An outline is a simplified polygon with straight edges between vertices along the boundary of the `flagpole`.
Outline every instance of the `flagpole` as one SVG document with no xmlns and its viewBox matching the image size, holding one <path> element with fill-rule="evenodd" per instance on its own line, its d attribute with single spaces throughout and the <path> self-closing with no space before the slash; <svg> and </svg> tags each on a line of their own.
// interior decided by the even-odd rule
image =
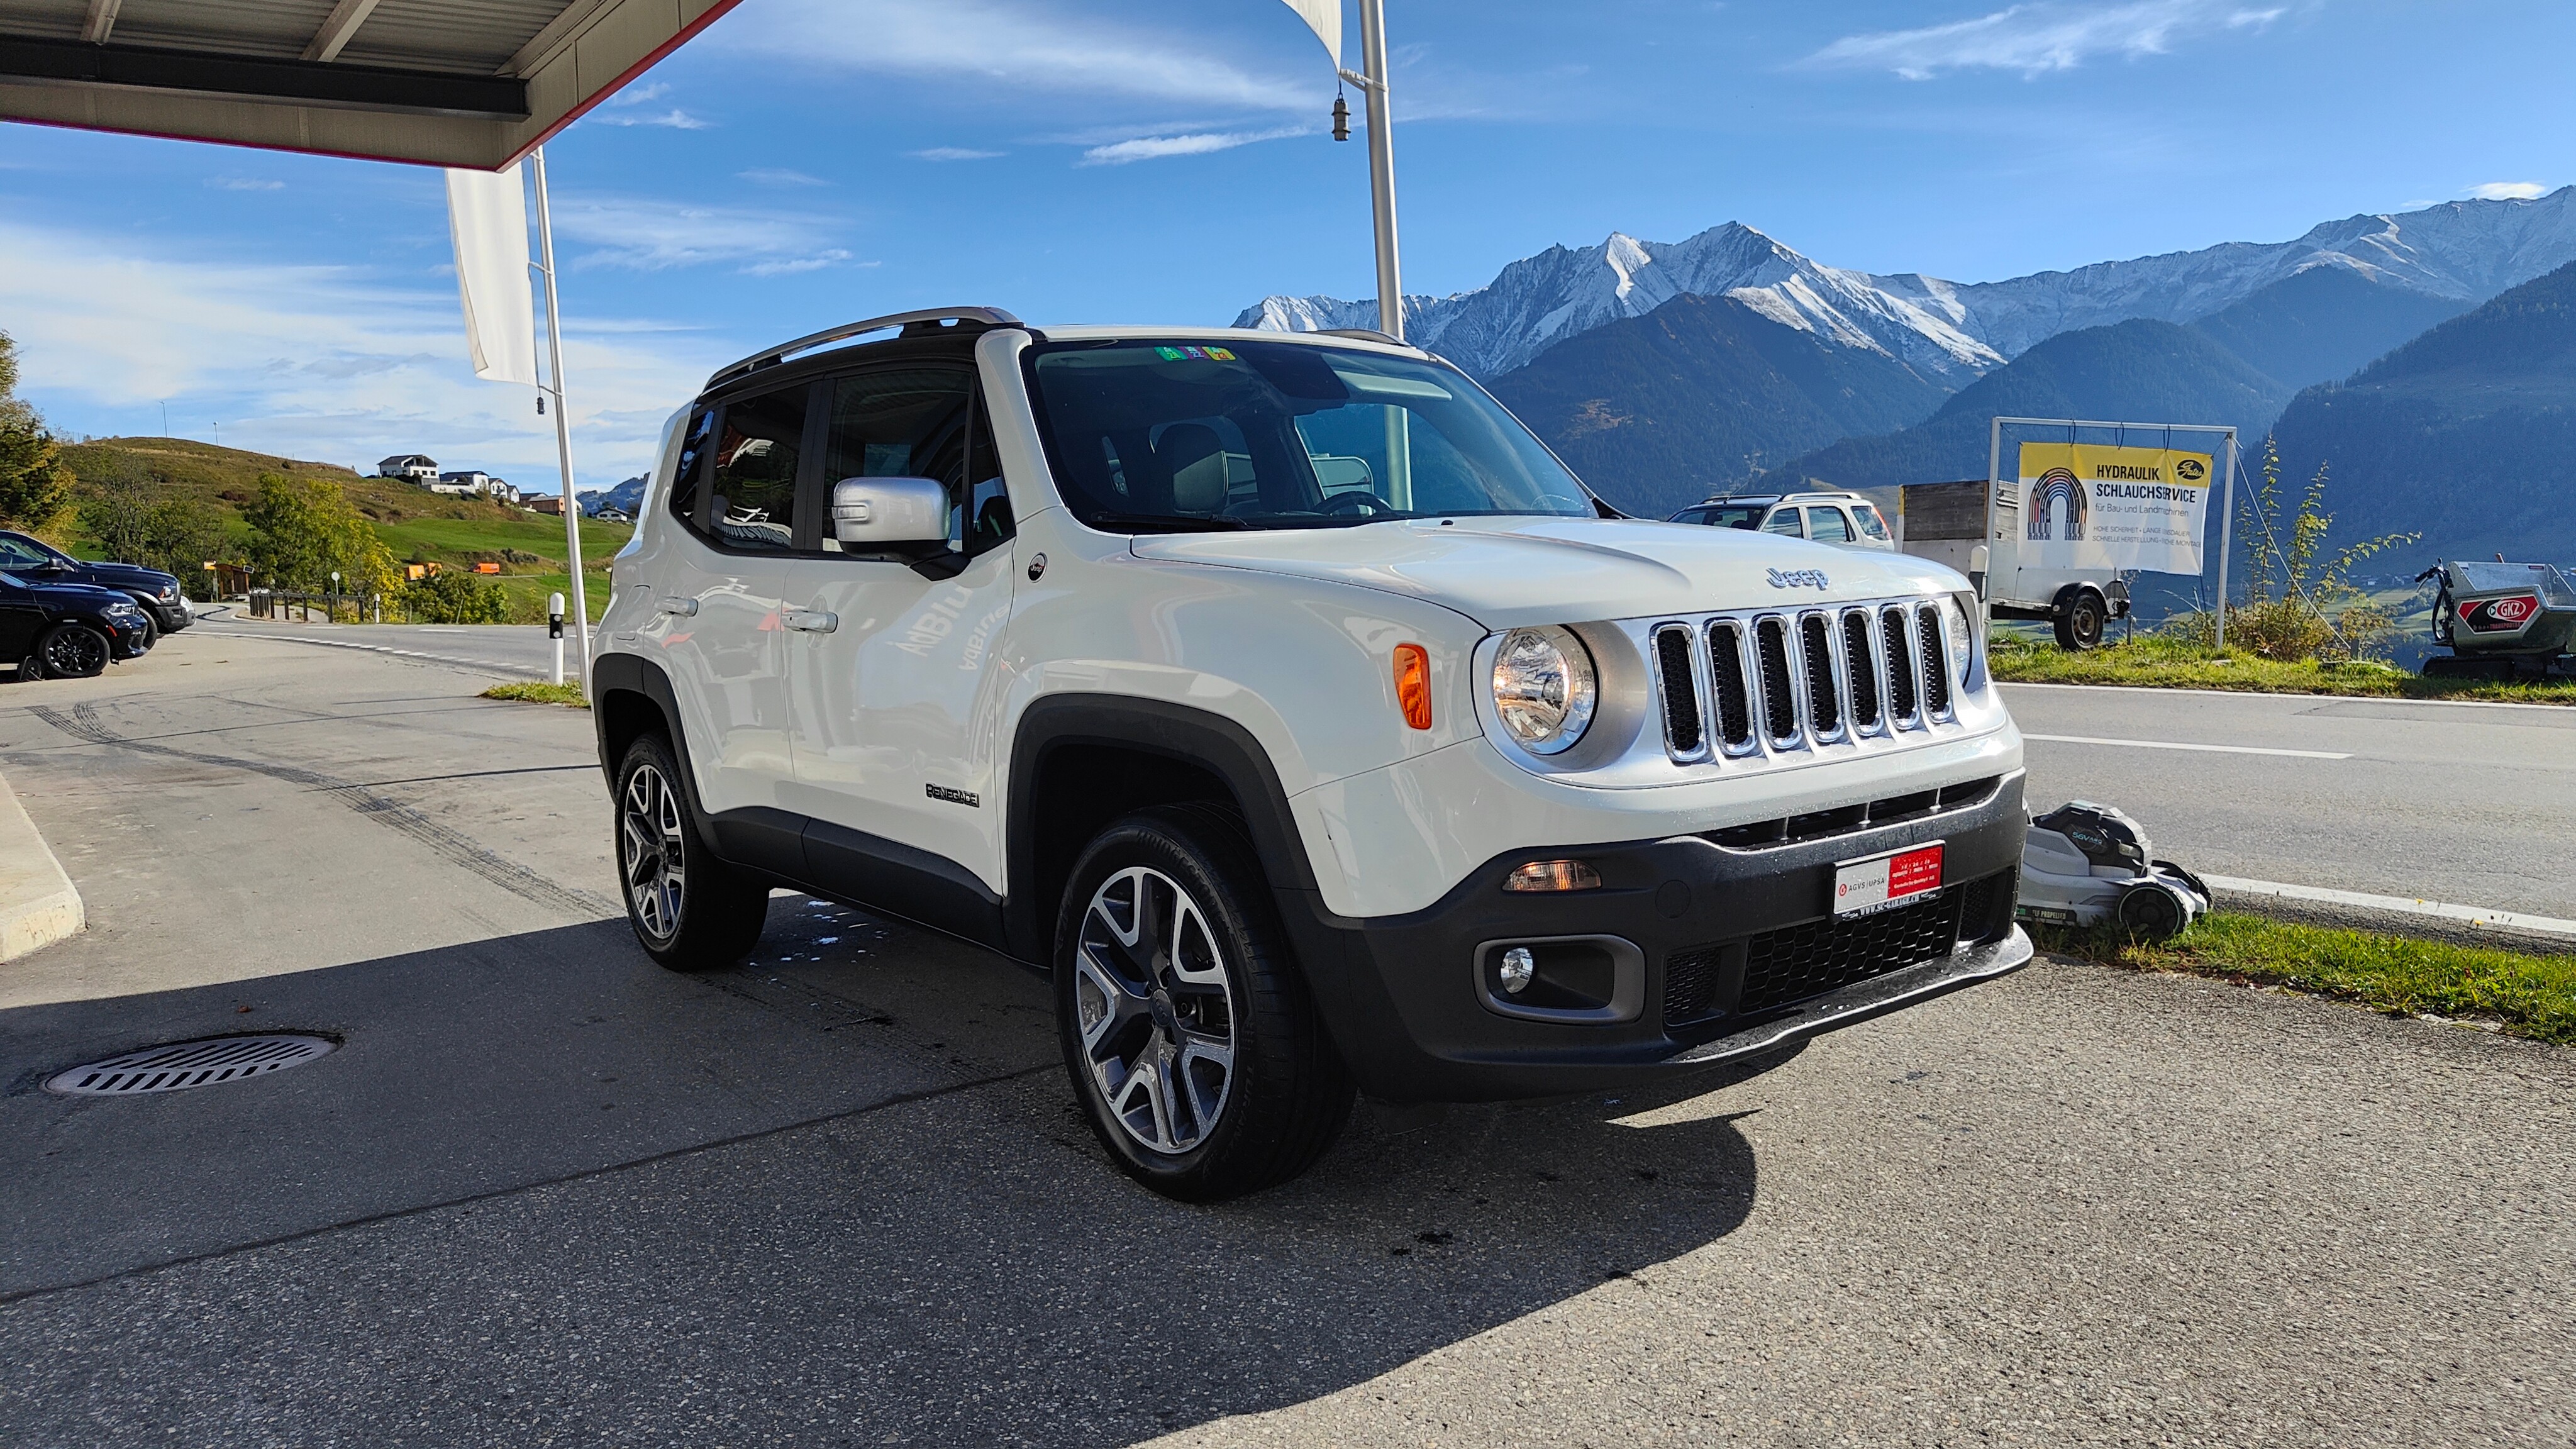
<svg viewBox="0 0 2576 1449">
<path fill-rule="evenodd" d="M 550 362 L 550 391 L 553 397 L 561 477 L 561 499 L 565 522 L 570 582 L 571 612 L 576 623 L 583 684 L 586 691 L 592 640 L 586 604 L 579 524 L 581 513 L 576 497 L 563 384 L 564 367 L 560 336 L 561 328 L 545 159 L 541 145 L 532 154 Z"/>
<path fill-rule="evenodd" d="M 1391 106 L 1388 91 L 1389 69 L 1384 30 L 1383 0 L 1360 0 L 1364 78 L 1362 83 L 1367 116 L 1380 321 L 1380 330 L 1400 340 L 1404 335 L 1403 301 L 1399 274 L 1391 131 Z"/>
</svg>

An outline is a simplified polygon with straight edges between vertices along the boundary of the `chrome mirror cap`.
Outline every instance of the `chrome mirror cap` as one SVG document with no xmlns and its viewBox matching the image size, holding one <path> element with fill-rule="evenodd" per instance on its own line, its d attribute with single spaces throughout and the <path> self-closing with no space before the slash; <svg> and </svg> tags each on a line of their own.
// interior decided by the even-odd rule
<svg viewBox="0 0 2576 1449">
<path fill-rule="evenodd" d="M 831 489 L 830 508 L 834 539 L 845 546 L 880 547 L 901 544 L 945 541 L 948 536 L 948 492 L 941 483 L 921 477 L 863 477 L 842 479 Z"/>
</svg>

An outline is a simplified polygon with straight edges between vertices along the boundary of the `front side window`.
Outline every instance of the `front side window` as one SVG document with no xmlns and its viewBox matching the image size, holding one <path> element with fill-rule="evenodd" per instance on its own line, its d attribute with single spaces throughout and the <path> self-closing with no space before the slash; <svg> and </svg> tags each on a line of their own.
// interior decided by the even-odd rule
<svg viewBox="0 0 2576 1449">
<path fill-rule="evenodd" d="M 1808 511 L 1809 537 L 1816 541 L 1835 543 L 1848 543 L 1852 541 L 1852 533 L 1848 521 L 1839 509 L 1831 507 L 1810 507 Z"/>
<path fill-rule="evenodd" d="M 1596 517 L 1591 495 L 1525 428 L 1461 373 L 1440 363 L 1295 343 L 1240 341 L 1218 346 L 1121 341 L 1041 345 L 1028 355 L 1030 385 L 1052 467 L 1074 512 L 1091 526 L 1120 531 L 1330 527 L 1421 516 L 1520 515 Z"/>
<path fill-rule="evenodd" d="M 12 538 L 0 537 L 0 569 L 20 570 L 25 569 L 40 569 L 53 562 L 53 555 L 27 542 Z"/>
<path fill-rule="evenodd" d="M 794 547 L 795 497 L 809 386 L 798 385 L 728 403 L 722 410 L 706 515 L 708 531 L 724 544 L 738 548 L 784 551 Z"/>
<path fill-rule="evenodd" d="M 973 554 L 1011 537 L 1015 531 L 988 426 L 984 422 L 971 371 L 952 367 L 901 367 L 880 369 L 834 380 L 825 456 L 825 487 L 842 479 L 872 477 L 921 477 L 936 481 L 949 491 L 949 543 Z M 838 552 L 837 542 L 827 537 L 821 547 Z"/>
</svg>

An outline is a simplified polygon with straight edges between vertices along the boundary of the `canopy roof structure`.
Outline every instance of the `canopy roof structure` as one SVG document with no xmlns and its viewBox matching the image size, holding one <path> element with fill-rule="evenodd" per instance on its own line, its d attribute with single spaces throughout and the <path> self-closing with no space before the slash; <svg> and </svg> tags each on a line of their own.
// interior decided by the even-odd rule
<svg viewBox="0 0 2576 1449">
<path fill-rule="evenodd" d="M 517 160 L 740 2 L 736 0 L 9 0 L 0 6 L 0 119 L 457 168 L 498 169 Z"/>
</svg>

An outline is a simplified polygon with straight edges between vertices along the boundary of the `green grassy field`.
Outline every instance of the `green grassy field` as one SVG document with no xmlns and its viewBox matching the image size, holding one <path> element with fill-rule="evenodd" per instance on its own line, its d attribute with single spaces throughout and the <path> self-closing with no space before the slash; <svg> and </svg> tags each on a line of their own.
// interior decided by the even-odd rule
<svg viewBox="0 0 2576 1449">
<path fill-rule="evenodd" d="M 249 535 L 239 510 L 255 496 L 262 473 L 328 478 L 338 483 L 399 560 L 467 570 L 484 561 L 501 564 L 499 580 L 511 599 L 515 620 L 542 620 L 546 594 L 568 590 L 563 521 L 480 499 L 437 495 L 399 480 L 363 476 L 338 465 L 249 453 L 184 439 L 126 438 L 67 445 L 63 453 L 86 491 L 119 474 L 146 476 L 161 494 L 190 498 L 214 508 L 226 523 L 232 557 L 240 557 Z M 632 536 L 627 526 L 583 520 L 581 534 L 589 601 L 594 619 L 606 603 L 606 561 Z M 56 542 L 83 556 L 96 556 L 95 544 L 81 535 L 74 514 L 52 529 Z"/>
</svg>

